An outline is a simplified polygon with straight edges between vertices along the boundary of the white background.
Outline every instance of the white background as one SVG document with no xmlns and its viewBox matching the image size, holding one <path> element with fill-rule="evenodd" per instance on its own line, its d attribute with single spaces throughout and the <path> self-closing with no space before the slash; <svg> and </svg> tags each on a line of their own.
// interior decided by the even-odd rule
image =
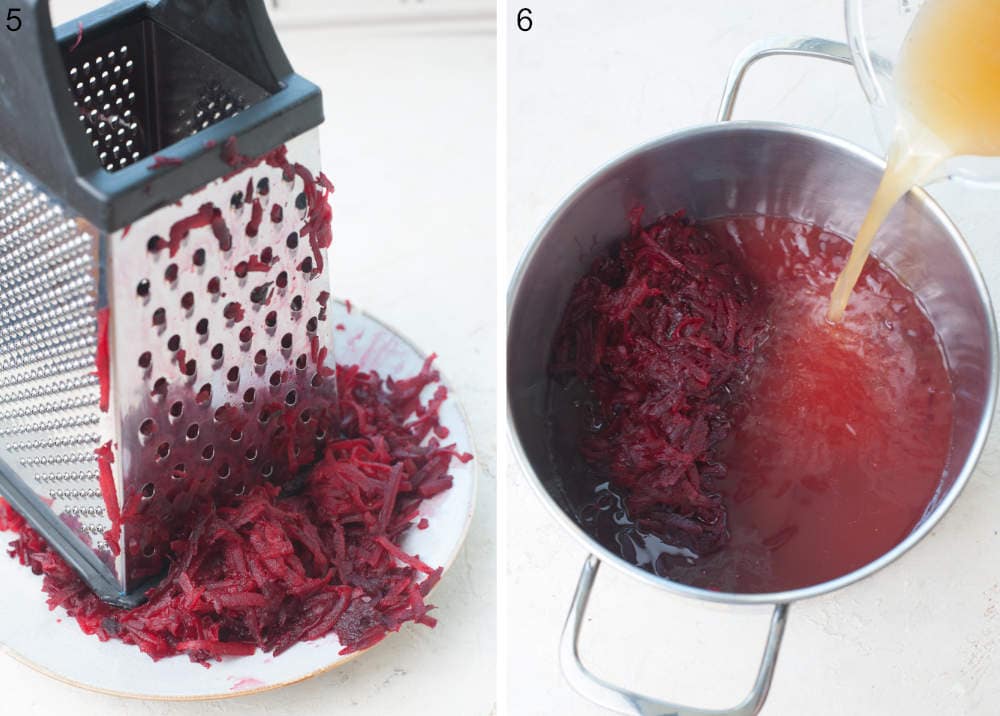
<svg viewBox="0 0 1000 716">
<path fill-rule="evenodd" d="M 130 701 L 86 692 L 48 679 L 0 653 L 0 714 L 142 714 L 172 716 L 200 714 L 456 714 L 485 716 L 494 710 L 495 618 L 495 298 L 495 41 L 492 5 L 475 0 L 407 2 L 309 2 L 282 0 L 277 14 L 282 38 L 295 70 L 323 87 L 327 120 L 321 131 L 324 169 L 336 185 L 331 269 L 335 296 L 350 299 L 400 330 L 426 351 L 434 351 L 470 418 L 479 456 L 480 486 L 476 516 L 463 551 L 432 597 L 441 623 L 435 630 L 406 626 L 369 653 L 326 675 L 274 692 L 222 702 L 179 704 Z M 56 23 L 101 3 L 88 0 L 52 0 Z M 308 20 L 321 9 L 323 24 Z"/>
<path fill-rule="evenodd" d="M 509 30 L 509 270 L 546 216 L 591 170 L 639 143 L 684 127 L 713 121 L 730 61 L 748 43 L 779 34 L 812 34 L 844 39 L 839 0 L 698 0 L 564 1 L 526 0 L 511 7 L 502 21 Z M 1000 701 L 1000 456 L 993 440 L 970 484 L 938 529 L 901 560 L 871 578 L 837 593 L 793 606 L 765 716 L 997 714 Z M 726 707 L 740 700 L 753 680 L 767 628 L 768 611 L 713 608 L 646 587 L 606 567 L 598 576 L 582 641 L 582 659 L 598 674 L 639 691 L 704 707 Z M 561 678 L 557 661 L 557 639 L 586 552 L 552 520 L 515 466 L 506 474 L 506 569 L 509 712 L 518 716 L 561 714 L 588 716 L 606 713 L 578 697 Z M 736 117 L 781 120 L 821 128 L 875 149 L 868 112 L 851 68 L 806 59 L 780 57 L 753 68 L 736 109 Z M 1000 295 L 997 193 L 945 185 L 932 191 L 971 243 L 994 295 Z M 514 12 L 525 4 L 533 10 L 534 28 L 525 34 L 514 29 Z"/>
<path fill-rule="evenodd" d="M 278 22 L 297 70 L 324 86 L 328 119 L 323 131 L 325 169 L 337 184 L 333 272 L 336 294 L 354 299 L 409 334 L 420 346 L 437 351 L 474 424 L 483 472 L 477 518 L 460 559 L 434 595 L 443 621 L 436 631 L 410 627 L 336 672 L 287 689 L 228 702 L 171 704 L 126 701 L 83 692 L 47 679 L 7 658 L 0 658 L 0 681 L 5 713 L 134 714 L 150 715 L 332 713 L 489 714 L 494 700 L 493 436 L 493 211 L 494 45 L 488 18 L 490 3 L 470 1 L 279 0 Z M 774 34 L 842 35 L 839 0 L 631 0 L 627 3 L 527 1 L 535 12 L 532 33 L 510 32 L 509 135 L 510 162 L 508 262 L 510 268 L 548 211 L 595 166 L 642 141 L 687 126 L 712 121 L 729 62 L 746 43 Z M 1000 516 L 1000 455 L 992 440 L 968 489 L 937 530 L 901 561 L 857 586 L 793 607 L 766 715 L 885 714 L 994 714 L 1000 701 Z M 652 694 L 707 706 L 725 706 L 739 699 L 752 679 L 766 629 L 767 612 L 713 608 L 666 595 L 605 569 L 598 578 L 581 651 L 595 672 Z M 556 641 L 585 552 L 552 522 L 515 468 L 506 471 L 506 618 L 509 714 L 603 714 L 568 689 L 557 670 Z M 779 119 L 819 127 L 875 148 L 866 108 L 850 69 L 804 60 L 776 59 L 753 69 L 737 109 L 737 117 Z M 1000 292 L 996 194 L 945 185 L 932 190 L 972 243 L 994 295 Z M 56 19 L 67 19 L 92 1 L 53 0 Z M 307 12 L 322 12 L 333 25 L 310 27 Z M 422 11 L 427 21 L 397 23 L 394 18 Z M 429 267 L 422 255 L 432 248 L 441 264 Z M 517 5 L 502 18 L 510 28 Z"/>
</svg>

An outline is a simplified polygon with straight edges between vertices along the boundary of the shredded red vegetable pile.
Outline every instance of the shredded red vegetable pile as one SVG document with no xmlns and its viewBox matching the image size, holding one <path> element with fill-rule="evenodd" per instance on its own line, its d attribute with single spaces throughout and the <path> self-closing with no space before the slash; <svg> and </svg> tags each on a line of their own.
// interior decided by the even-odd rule
<svg viewBox="0 0 1000 716">
<path fill-rule="evenodd" d="M 641 208 L 630 213 L 630 235 L 610 255 L 598 258 L 573 290 L 556 337 L 551 368 L 555 376 L 575 376 L 588 387 L 596 401 L 591 431 L 581 440 L 581 452 L 589 463 L 607 468 L 613 483 L 625 493 L 629 514 L 639 527 L 701 555 L 720 549 L 728 539 L 725 508 L 712 486 L 725 475 L 725 467 L 715 460 L 712 451 L 731 429 L 726 409 L 735 390 L 745 381 L 757 346 L 767 329 L 762 311 L 754 299 L 754 288 L 734 257 L 679 213 L 662 218 L 643 228 Z"/>
<path fill-rule="evenodd" d="M 418 375 L 401 381 L 345 366 L 337 367 L 340 417 L 339 436 L 326 444 L 324 455 L 284 485 L 259 484 L 245 493 L 202 504 L 186 524 L 178 525 L 168 553 L 169 570 L 164 580 L 148 593 L 148 602 L 132 610 L 120 610 L 99 600 L 73 571 L 8 505 L 0 501 L 0 528 L 19 533 L 8 552 L 43 578 L 50 608 L 63 607 L 86 633 L 135 645 L 154 659 L 183 654 L 202 664 L 227 655 L 250 655 L 258 648 L 278 654 L 300 641 L 317 639 L 335 631 L 346 654 L 369 647 L 410 620 L 434 627 L 425 598 L 442 573 L 399 548 L 400 539 L 416 518 L 421 501 L 452 487 L 449 469 L 453 459 L 465 462 L 472 458 L 440 443 L 449 433 L 438 421 L 438 410 L 448 395 L 441 385 L 427 404 L 420 403 L 421 390 L 439 380 L 430 358 Z"/>
</svg>

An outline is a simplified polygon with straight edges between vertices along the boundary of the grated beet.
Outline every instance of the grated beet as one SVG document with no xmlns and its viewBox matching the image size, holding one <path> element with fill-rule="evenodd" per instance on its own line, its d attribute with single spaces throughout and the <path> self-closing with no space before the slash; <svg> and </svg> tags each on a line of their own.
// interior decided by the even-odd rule
<svg viewBox="0 0 1000 716">
<path fill-rule="evenodd" d="M 108 329 L 110 314 L 110 307 L 103 307 L 97 311 L 97 343 L 95 355 L 95 371 L 99 384 L 99 407 L 102 412 L 108 412 L 110 399 L 110 359 Z"/>
<path fill-rule="evenodd" d="M 217 224 L 220 220 L 224 227 L 225 222 L 221 220 L 221 211 L 210 202 L 201 205 L 195 213 L 174 223 L 169 230 L 169 240 L 167 244 L 171 258 L 175 257 L 182 243 L 193 229 L 211 226 L 217 238 L 220 242 L 220 248 L 226 249 L 222 246 L 225 242 L 224 237 L 217 229 Z M 153 249 L 158 252 L 163 246 L 162 242 Z"/>
<path fill-rule="evenodd" d="M 179 166 L 183 164 L 183 160 L 178 158 L 160 155 L 154 155 L 154 162 L 148 167 L 148 171 L 152 171 L 174 166 Z"/>
<path fill-rule="evenodd" d="M 223 310 L 223 314 L 226 319 L 238 323 L 243 320 L 245 313 L 242 305 L 238 302 L 233 301 L 228 303 Z"/>
<path fill-rule="evenodd" d="M 254 198 L 253 200 L 251 212 L 251 217 L 246 227 L 245 233 L 249 237 L 256 237 L 263 217 L 263 208 L 259 198 Z"/>
<path fill-rule="evenodd" d="M 270 264 L 263 261 L 259 258 L 257 254 L 252 254 L 247 261 L 246 271 L 251 272 L 268 272 L 271 268 Z"/>
<path fill-rule="evenodd" d="M 725 508 L 714 486 L 726 473 L 713 452 L 732 427 L 726 410 L 736 389 L 747 379 L 755 347 L 763 338 L 766 325 L 751 283 L 733 256 L 678 213 L 642 227 L 642 208 L 630 213 L 630 235 L 608 255 L 598 258 L 574 288 L 555 339 L 551 370 L 558 379 L 576 378 L 590 391 L 588 427 L 579 447 L 586 461 L 606 469 L 616 487 L 624 493 L 629 514 L 640 528 L 702 556 L 721 548 L 728 539 Z"/>
<path fill-rule="evenodd" d="M 420 402 L 421 391 L 439 379 L 430 357 L 417 375 L 400 381 L 351 366 L 338 366 L 339 434 L 327 443 L 323 454 L 283 485 L 258 484 L 246 492 L 199 504 L 173 532 L 167 577 L 148 593 L 148 602 L 132 610 L 120 610 L 99 600 L 60 557 L 8 506 L 0 500 L 0 528 L 19 533 L 8 553 L 43 577 L 50 608 L 63 607 L 85 633 L 136 645 L 154 659 L 181 654 L 207 666 L 210 659 L 251 654 L 258 648 L 278 654 L 300 641 L 315 640 L 335 631 L 343 646 L 342 655 L 369 647 L 410 620 L 434 627 L 425 598 L 442 573 L 399 548 L 399 541 L 416 517 L 422 500 L 452 485 L 448 470 L 453 460 L 468 461 L 472 457 L 440 444 L 438 437 L 446 433 L 438 421 L 438 411 L 447 394 L 441 385 L 427 404 Z M 109 443 L 98 450 L 102 487 L 114 525 L 119 523 L 113 481 L 109 484 L 111 452 Z"/>
<path fill-rule="evenodd" d="M 95 450 L 97 458 L 99 484 L 103 499 L 111 526 L 109 530 L 105 532 L 104 536 L 110 548 L 115 555 L 119 555 L 120 549 L 119 543 L 121 532 L 121 512 L 115 483 L 111 468 L 114 459 L 110 440 Z"/>
<path fill-rule="evenodd" d="M 318 295 L 317 300 L 321 308 L 317 318 L 321 321 L 325 321 L 327 317 L 327 311 L 330 295 L 329 291 L 324 290 Z"/>
<path fill-rule="evenodd" d="M 75 39 L 73 43 L 68 49 L 68 53 L 72 54 L 78 49 L 81 44 L 83 40 L 84 32 L 84 26 L 82 21 L 77 21 L 77 33 Z"/>
</svg>

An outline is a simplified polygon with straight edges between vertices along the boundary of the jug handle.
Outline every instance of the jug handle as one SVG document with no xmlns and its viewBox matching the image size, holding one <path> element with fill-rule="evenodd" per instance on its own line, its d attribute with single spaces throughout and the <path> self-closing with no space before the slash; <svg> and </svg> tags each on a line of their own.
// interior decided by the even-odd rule
<svg viewBox="0 0 1000 716">
<path fill-rule="evenodd" d="M 561 637 L 560 660 L 564 676 L 575 690 L 590 701 L 615 711 L 633 716 L 753 716 L 758 713 L 766 698 L 770 687 L 787 619 L 788 604 L 776 604 L 772 614 L 768 636 L 756 679 L 750 692 L 738 705 L 728 709 L 705 709 L 666 702 L 616 686 L 593 675 L 583 664 L 579 655 L 579 637 L 587 605 L 600 562 L 596 556 L 589 555 L 584 564 Z"/>
</svg>

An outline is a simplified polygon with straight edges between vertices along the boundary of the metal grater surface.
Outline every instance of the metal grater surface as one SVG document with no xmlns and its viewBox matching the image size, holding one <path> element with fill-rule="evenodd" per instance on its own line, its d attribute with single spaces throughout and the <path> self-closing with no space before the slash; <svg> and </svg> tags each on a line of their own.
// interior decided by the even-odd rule
<svg viewBox="0 0 1000 716">
<path fill-rule="evenodd" d="M 0 443 L 6 459 L 65 522 L 108 559 L 110 552 L 101 535 L 110 526 L 99 487 L 94 451 L 99 441 L 98 383 L 95 374 L 97 269 L 96 238 L 80 228 L 87 225 L 71 216 L 8 165 L 0 161 Z"/>
<path fill-rule="evenodd" d="M 114 468 L 125 519 L 121 570 L 129 587 L 163 570 L 161 549 L 173 536 L 169 528 L 198 498 L 232 492 L 238 494 L 262 480 L 282 482 L 294 476 L 279 473 L 286 456 L 273 454 L 275 437 L 295 418 L 294 429 L 319 431 L 313 437 L 321 443 L 326 434 L 299 403 L 323 398 L 333 404 L 336 394 L 335 380 L 319 374 L 313 352 L 313 337 L 329 333 L 322 327 L 329 285 L 302 230 L 312 210 L 302 175 L 263 163 L 212 184 L 108 237 L 111 320 L 111 410 L 106 419 L 116 447 Z M 314 168 L 319 166 L 318 131 L 314 130 L 287 143 L 288 162 Z M 222 249 L 216 223 L 191 229 L 173 249 L 167 247 L 178 223 L 207 210 L 231 236 L 232 248 Z"/>
<path fill-rule="evenodd" d="M 319 176 L 318 130 L 323 116 L 320 88 L 293 72 L 261 0 L 221 3 L 214 0 L 120 0 L 53 30 L 47 2 L 29 3 L 23 10 L 28 34 L 0 33 L 0 79 L 13 121 L 0 124 L 0 285 L 0 494 L 99 596 L 110 604 L 133 607 L 165 572 L 169 544 L 187 537 L 193 521 L 263 480 L 282 486 L 316 458 L 339 417 L 335 382 L 322 327 L 329 295 L 323 267 L 330 234 L 329 182 Z"/>
<path fill-rule="evenodd" d="M 120 28 L 110 35 L 84 35 L 80 47 L 65 58 L 70 89 L 81 122 L 102 166 L 109 171 L 117 171 L 182 139 L 241 112 L 267 96 L 266 91 L 241 74 L 150 21 L 142 21 Z"/>
<path fill-rule="evenodd" d="M 70 66 L 68 73 L 71 90 L 88 138 L 98 155 L 101 165 L 110 172 L 128 165 L 148 153 L 148 139 L 139 125 L 140 101 L 135 90 L 137 71 L 132 49 L 127 43 L 101 52 Z"/>
</svg>

